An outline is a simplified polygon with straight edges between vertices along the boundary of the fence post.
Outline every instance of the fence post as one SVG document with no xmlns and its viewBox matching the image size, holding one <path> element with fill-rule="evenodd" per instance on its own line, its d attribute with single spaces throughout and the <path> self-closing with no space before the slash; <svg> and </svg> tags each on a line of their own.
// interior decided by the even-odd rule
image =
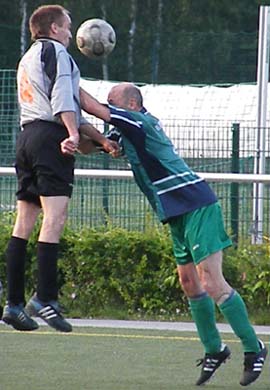
<svg viewBox="0 0 270 390">
<path fill-rule="evenodd" d="M 108 179 L 104 178 L 102 181 L 102 185 L 103 193 L 102 191 L 103 206 L 103 210 L 106 216 L 110 215 L 109 214 L 109 183 Z M 109 169 L 109 157 L 107 153 L 103 153 L 103 169 Z M 106 134 L 108 130 L 109 126 L 107 123 L 104 123 L 104 134 Z M 105 217 L 105 224 L 107 223 L 107 219 Z"/>
<path fill-rule="evenodd" d="M 237 246 L 238 241 L 239 227 L 239 184 L 232 182 L 231 185 L 231 227 L 233 240 Z M 239 173 L 239 147 L 240 127 L 239 123 L 232 123 L 232 152 L 231 169 L 232 173 Z"/>
</svg>

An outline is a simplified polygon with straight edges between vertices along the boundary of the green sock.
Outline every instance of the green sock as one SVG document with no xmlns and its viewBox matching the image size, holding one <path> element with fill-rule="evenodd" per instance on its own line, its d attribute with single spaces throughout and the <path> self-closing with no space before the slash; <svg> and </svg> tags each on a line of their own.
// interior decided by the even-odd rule
<svg viewBox="0 0 270 390">
<path fill-rule="evenodd" d="M 189 298 L 189 303 L 193 319 L 196 325 L 199 336 L 201 341 L 204 346 L 205 352 L 211 354 L 219 352 L 221 348 L 221 338 L 218 330 L 216 326 L 215 313 L 215 305 L 213 300 L 206 293 L 200 296 L 192 298 Z"/>
<path fill-rule="evenodd" d="M 219 305 L 219 309 L 232 328 L 235 334 L 239 337 L 241 341 L 243 346 L 244 352 L 259 352 L 260 348 L 259 349 L 258 339 L 254 330 L 249 321 L 248 315 L 247 311 L 246 306 L 240 295 L 234 290 L 231 295 L 226 301 Z"/>
</svg>

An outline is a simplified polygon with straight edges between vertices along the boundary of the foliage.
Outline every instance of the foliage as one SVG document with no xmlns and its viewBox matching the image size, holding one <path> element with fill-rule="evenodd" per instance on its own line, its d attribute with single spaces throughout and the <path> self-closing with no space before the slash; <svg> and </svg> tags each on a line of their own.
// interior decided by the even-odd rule
<svg viewBox="0 0 270 390">
<path fill-rule="evenodd" d="M 226 83 L 249 82 L 255 81 L 256 73 L 256 61 L 258 5 L 262 1 L 254 0 L 240 0 L 236 2 L 225 0 L 204 0 L 200 2 L 187 0 L 170 0 L 169 8 L 164 0 L 147 0 L 143 2 L 136 0 L 128 2 L 117 2 L 109 0 L 77 0 L 76 2 L 68 0 L 60 0 L 59 3 L 71 11 L 74 33 L 80 24 L 87 19 L 95 17 L 107 19 L 115 29 L 117 37 L 117 44 L 115 50 L 104 63 L 98 60 L 91 61 L 80 54 L 75 45 L 74 38 L 69 50 L 80 67 L 83 77 L 103 78 L 104 64 L 108 67 L 109 80 L 129 80 L 132 74 L 132 81 L 142 82 L 169 83 L 185 84 L 190 83 Z M 15 68 L 21 54 L 22 44 L 27 48 L 30 44 L 30 35 L 28 31 L 22 40 L 21 31 L 28 30 L 28 19 L 22 29 L 22 3 L 26 4 L 27 20 L 35 8 L 42 4 L 51 4 L 51 1 L 33 0 L 17 0 L 13 2 L 2 0 L 1 4 L 0 27 L 0 40 L 2 51 L 0 58 L 0 68 Z M 128 58 L 130 44 L 132 48 L 132 59 Z M 161 8 L 161 15 L 157 12 Z"/>
<path fill-rule="evenodd" d="M 121 228 L 111 228 L 109 221 L 107 227 L 99 229 L 84 229 L 80 231 L 75 231 L 66 226 L 60 244 L 59 275 L 60 299 L 70 316 L 81 317 L 102 316 L 106 313 L 122 313 L 123 318 L 131 317 L 140 318 L 147 316 L 158 318 L 176 318 L 180 314 L 188 317 L 189 310 L 187 301 L 179 285 L 172 249 L 171 239 L 166 227 L 147 228 L 144 232 L 129 231 Z M 265 245 L 253 245 L 243 243 L 239 248 L 231 247 L 225 251 L 223 267 L 225 276 L 228 281 L 243 297 L 247 304 L 248 309 L 255 313 L 269 313 L 270 303 L 270 279 L 269 246 Z M 36 276 L 36 242 L 38 234 L 39 224 L 35 230 L 29 241 L 26 266 L 26 299 L 35 291 Z M 11 220 L 13 216 L 2 212 L 0 222 L 0 277 L 6 289 L 5 251 L 11 232 Z M 264 317 L 264 323 L 270 323 L 269 315 Z"/>
<path fill-rule="evenodd" d="M 247 243 L 243 243 L 240 248 L 237 249 L 233 248 L 228 251 L 226 255 L 226 260 L 230 263 L 234 263 L 237 268 L 238 279 L 235 284 L 239 287 L 240 292 L 248 307 L 253 311 L 263 311 L 266 307 L 270 308 L 270 279 L 269 244 L 259 245 L 252 245 Z"/>
<path fill-rule="evenodd" d="M 109 307 L 122 307 L 127 312 L 140 314 L 141 312 L 146 313 L 157 314 L 168 311 L 185 310 L 185 304 L 178 283 L 171 283 L 170 277 L 175 273 L 175 264 L 173 258 L 170 238 L 166 232 L 161 233 L 158 229 L 150 230 L 143 233 L 129 231 L 119 228 L 108 228 L 104 230 L 87 229 L 69 236 L 70 249 L 63 254 L 65 259 L 61 264 L 61 268 L 65 276 L 65 284 L 62 289 L 63 297 L 67 298 L 66 304 L 72 298 L 73 302 L 72 306 L 86 317 L 100 314 L 103 310 Z"/>
<path fill-rule="evenodd" d="M 5 289 L 6 284 L 5 282 L 6 278 L 3 276 L 6 274 L 5 259 L 5 254 L 7 243 L 12 231 L 12 228 L 10 222 L 11 218 L 13 221 L 13 216 L 9 213 L 1 213 L 0 211 L 0 279 L 2 282 Z"/>
</svg>

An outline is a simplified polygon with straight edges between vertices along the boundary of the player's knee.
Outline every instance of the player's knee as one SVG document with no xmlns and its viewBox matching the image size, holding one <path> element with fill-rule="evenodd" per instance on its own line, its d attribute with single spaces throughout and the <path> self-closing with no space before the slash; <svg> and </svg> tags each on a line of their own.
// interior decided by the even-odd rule
<svg viewBox="0 0 270 390">
<path fill-rule="evenodd" d="M 66 217 L 66 213 L 62 213 L 61 215 L 57 214 L 48 216 L 44 216 L 43 223 L 43 229 L 45 229 L 52 232 L 55 231 L 56 235 L 57 234 L 62 231 L 63 228 L 65 224 L 67 216 Z"/>
<path fill-rule="evenodd" d="M 204 278 L 201 282 L 203 289 L 212 297 L 214 297 L 218 292 L 219 288 L 214 281 L 207 278 Z"/>
<path fill-rule="evenodd" d="M 213 299 L 217 304 L 221 304 L 222 303 L 229 297 L 231 290 L 230 286 L 224 281 L 224 284 L 222 280 L 221 279 L 220 283 L 215 280 L 211 280 L 207 279 L 202 281 L 202 285 L 203 289 L 207 292 L 209 296 L 213 298 Z"/>
<path fill-rule="evenodd" d="M 197 285 L 197 283 L 191 278 L 187 275 L 182 275 L 179 279 L 180 284 L 186 296 L 190 297 L 196 295 L 197 295 L 198 291 L 201 291 L 201 287 Z"/>
</svg>

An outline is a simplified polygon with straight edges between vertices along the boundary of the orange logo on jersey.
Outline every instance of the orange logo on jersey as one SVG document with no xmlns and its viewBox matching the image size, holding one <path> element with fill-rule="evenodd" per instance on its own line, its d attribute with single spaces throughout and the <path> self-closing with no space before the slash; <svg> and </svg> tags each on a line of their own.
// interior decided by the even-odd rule
<svg viewBox="0 0 270 390">
<path fill-rule="evenodd" d="M 25 70 L 23 69 L 20 75 L 19 80 L 19 91 L 20 101 L 27 103 L 32 103 L 33 101 L 34 94 L 33 92 L 33 88 L 30 82 L 27 74 Z"/>
</svg>

